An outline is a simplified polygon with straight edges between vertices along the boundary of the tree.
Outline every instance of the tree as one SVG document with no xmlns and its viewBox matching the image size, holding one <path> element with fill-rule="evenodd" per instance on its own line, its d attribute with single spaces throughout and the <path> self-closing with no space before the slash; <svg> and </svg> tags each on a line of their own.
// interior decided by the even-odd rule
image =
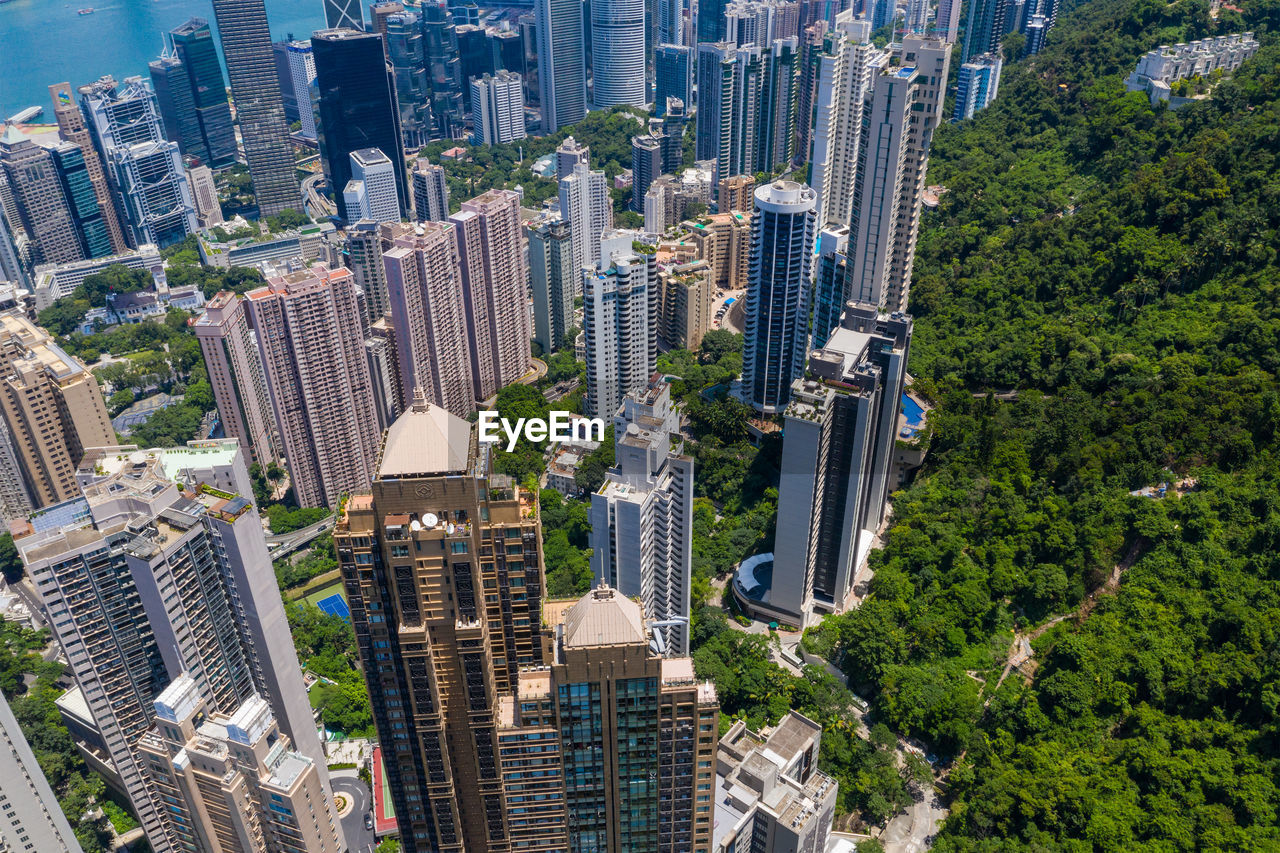
<svg viewBox="0 0 1280 853">
<path fill-rule="evenodd" d="M 0 535 L 0 572 L 3 576 L 6 583 L 12 584 L 17 582 L 23 577 L 24 569 L 21 559 L 18 553 L 11 535 L 6 532 Z"/>
</svg>

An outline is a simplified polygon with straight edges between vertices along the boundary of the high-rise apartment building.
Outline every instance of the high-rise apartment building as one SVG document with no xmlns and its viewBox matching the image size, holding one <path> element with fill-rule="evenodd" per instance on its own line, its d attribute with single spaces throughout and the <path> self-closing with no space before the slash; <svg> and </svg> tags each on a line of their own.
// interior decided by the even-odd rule
<svg viewBox="0 0 1280 853">
<path fill-rule="evenodd" d="M 811 155 L 813 139 L 813 126 L 819 79 L 819 68 L 818 57 L 823 52 L 826 34 L 832 29 L 824 19 L 804 27 L 799 37 L 799 48 L 796 108 L 796 140 L 793 153 L 793 164 L 798 166 L 807 163 Z"/>
<path fill-rule="evenodd" d="M 661 135 L 646 135 L 632 137 L 632 190 L 631 209 L 643 214 L 645 194 L 652 183 L 663 174 L 663 140 Z"/>
<path fill-rule="evenodd" d="M 281 91 L 282 104 L 287 122 L 292 123 L 301 121 L 296 87 L 294 83 L 290 66 L 288 48 L 290 40 L 272 42 L 272 48 L 273 60 L 277 81 Z"/>
<path fill-rule="evenodd" d="M 713 43 L 699 43 L 696 69 L 698 98 L 697 102 L 698 120 L 696 125 L 695 160 L 700 161 L 713 160 L 727 165 L 732 136 L 732 114 L 734 102 L 734 72 L 737 53 L 734 44 L 720 41 Z M 729 176 L 724 174 L 717 174 L 717 181 Z"/>
<path fill-rule="evenodd" d="M 567 850 L 684 852 L 707 853 L 712 849 L 714 764 L 719 712 L 714 685 L 697 681 L 690 658 L 665 658 L 653 650 L 655 629 L 641 606 L 610 587 L 599 586 L 575 602 L 548 602 L 545 635 L 547 667 L 520 671 L 516 696 L 501 699 L 498 737 L 504 786 L 510 802 L 530 803 L 511 824 L 511 848 L 546 853 Z"/>
<path fill-rule="evenodd" d="M 383 251 L 388 293 L 388 308 L 395 339 L 404 400 L 409 401 L 420 391 L 426 401 L 459 416 L 464 416 L 475 410 L 475 403 L 457 244 L 453 232 L 455 226 L 447 222 L 424 222 L 410 231 L 406 229 L 393 238 L 392 247 Z"/>
<path fill-rule="evenodd" d="M 54 508 L 15 542 L 40 595 L 110 760 L 154 851 L 191 850 L 186 840 L 192 827 L 211 833 L 217 817 L 188 811 L 165 797 L 151 775 L 139 744 L 155 721 L 155 700 L 170 683 L 184 675 L 195 683 L 211 710 L 231 713 L 255 695 L 264 697 L 286 735 L 317 769 L 322 787 L 327 788 L 327 771 L 278 589 L 271 573 L 262 524 L 250 500 L 201 485 L 183 492 L 166 474 L 163 456 L 138 452 L 110 474 L 88 471 L 82 497 Z M 311 801 L 312 812 L 297 819 L 313 821 L 330 842 L 324 849 L 342 849 L 344 839 L 326 792 Z"/>
<path fill-rule="evenodd" d="M 568 224 L 562 218 L 529 223 L 526 228 L 533 301 L 534 339 L 546 354 L 560 349 L 564 337 L 574 325 L 574 299 L 582 271 L 574 266 L 572 238 Z"/>
<path fill-rule="evenodd" d="M 1041 52 L 1044 46 L 1049 26 L 1047 18 L 1041 15 L 1033 15 L 1029 19 L 1025 29 L 1026 40 L 1024 47 L 1023 56 L 1034 56 Z"/>
<path fill-rule="evenodd" d="M 847 279 L 846 269 L 849 227 L 834 224 L 820 230 L 818 238 L 816 269 L 813 290 L 813 316 L 811 326 L 811 344 L 813 348 L 821 348 L 832 333 L 838 326 L 846 305 L 845 290 Z"/>
<path fill-rule="evenodd" d="M 938 4 L 934 34 L 949 44 L 955 44 L 959 33 L 959 18 L 962 4 L 961 0 L 939 0 Z"/>
<path fill-rule="evenodd" d="M 275 74 L 270 34 L 264 0 L 214 0 L 213 5 L 247 163 L 254 189 L 255 199 L 262 216 L 275 215 L 286 209 L 297 209 L 302 205 L 300 188 L 294 172 L 294 160 L 278 80 Z"/>
<path fill-rule="evenodd" d="M 519 194 L 510 190 L 491 190 L 462 204 L 462 209 L 450 217 L 456 239 L 474 394 L 477 401 L 486 400 L 527 373 L 531 366 L 531 323 L 527 295 L 529 275 L 519 212 Z"/>
<path fill-rule="evenodd" d="M 912 326 L 909 315 L 880 313 L 875 306 L 851 302 L 825 345 L 810 355 L 806 377 L 795 380 L 786 418 L 773 575 L 766 607 L 794 625 L 808 625 L 817 613 L 842 611 L 882 518 L 890 488 L 890 475 Z"/>
<path fill-rule="evenodd" d="M 266 286 L 246 293 L 246 302 L 256 335 L 270 397 L 292 481 L 300 506 L 336 507 L 343 495 L 367 488 L 380 437 L 371 381 L 364 353 L 364 323 L 351 271 L 318 265 L 270 279 Z"/>
<path fill-rule="evenodd" d="M 31 513 L 33 507 L 30 493 L 26 484 L 20 460 L 12 436 L 4 419 L 0 417 L 0 522 L 7 524 L 17 521 L 25 520 Z"/>
<path fill-rule="evenodd" d="M 579 165 L 589 168 L 590 147 L 577 142 L 573 136 L 567 136 L 555 150 L 556 174 L 557 180 L 562 180 L 573 174 Z"/>
<path fill-rule="evenodd" d="M 745 720 L 737 720 L 718 742 L 716 766 L 716 820 L 718 832 L 713 853 L 733 853 L 747 850 L 771 853 L 790 851 L 826 851 L 837 804 L 838 781 L 818 769 L 822 726 L 792 710 L 776 726 L 758 733 L 750 730 Z"/>
<path fill-rule="evenodd" d="M 102 163 L 83 115 L 75 101 L 71 84 L 63 82 L 49 87 L 60 136 L 81 149 L 86 169 L 98 203 L 102 220 L 106 226 L 113 254 L 124 252 L 128 247 Z"/>
<path fill-rule="evenodd" d="M 370 326 L 389 312 L 389 301 L 383 255 L 383 249 L 389 247 L 392 237 L 403 230 L 398 222 L 381 223 L 373 219 L 362 219 L 350 224 L 345 233 L 344 252 L 344 264 L 353 274 L 356 286 L 363 292 L 366 323 Z"/>
<path fill-rule="evenodd" d="M 520 668 L 544 665 L 541 631 L 544 583 L 537 500 L 503 476 L 489 474 L 488 446 L 479 444 L 467 422 L 419 397 L 388 431 L 371 492 L 352 495 L 338 521 L 334 536 L 402 842 L 409 853 L 509 849 L 516 819 L 505 798 L 497 745 L 498 710 L 502 697 L 515 694 Z"/>
<path fill-rule="evenodd" d="M 211 709 L 193 678 L 184 672 L 172 681 L 154 700 L 154 727 L 140 739 L 138 748 L 153 786 L 169 807 L 197 819 L 173 822 L 182 849 L 199 849 L 216 844 L 223 850 L 287 850 L 302 853 L 339 853 L 346 848 L 339 844 L 331 811 L 325 807 L 326 793 L 314 759 L 293 750 L 288 736 L 281 731 L 268 702 L 254 693 L 228 712 Z"/>
<path fill-rule="evenodd" d="M 603 170 L 590 170 L 585 164 L 577 164 L 573 172 L 559 181 L 559 199 L 561 216 L 568 222 L 573 241 L 574 263 L 577 270 L 594 267 L 600 258 L 600 238 L 613 225 L 613 208 L 607 179 Z"/>
<path fill-rule="evenodd" d="M 380 35 L 345 29 L 329 29 L 313 33 L 312 44 L 315 61 L 320 144 L 325 173 L 335 193 L 339 215 L 348 220 L 361 218 L 347 210 L 343 191 L 351 177 L 350 153 L 375 146 L 392 161 L 397 191 L 397 203 L 401 215 L 409 208 L 399 118 L 392 77 L 388 71 Z"/>
<path fill-rule="evenodd" d="M 398 222 L 402 217 L 396 177 L 397 167 L 384 152 L 376 148 L 367 148 L 354 151 L 349 154 L 349 167 L 350 179 L 345 186 L 343 196 L 348 216 L 353 220 L 371 220 L 375 222 Z"/>
<path fill-rule="evenodd" d="M 429 221 L 442 221 L 448 218 L 449 211 L 449 191 L 444 168 L 439 165 L 431 164 L 426 157 L 420 155 L 411 173 L 414 213 L 415 220 L 420 222 Z"/>
<path fill-rule="evenodd" d="M 978 55 L 999 51 L 1001 43 L 1006 33 L 1008 0 L 977 0 L 969 4 L 963 47 L 960 56 L 960 62 L 966 62 Z"/>
<path fill-rule="evenodd" d="M 792 382 L 802 374 L 807 347 L 812 260 L 816 231 L 816 193 L 806 185 L 780 179 L 755 190 L 755 212 L 753 218 L 743 348 L 742 399 L 765 414 L 781 413 L 789 398 Z"/>
<path fill-rule="evenodd" d="M 430 108 L 430 86 L 427 72 L 426 43 L 421 24 L 421 16 L 417 10 L 405 10 L 400 3 L 380 4 L 382 9 L 375 8 L 375 19 L 382 29 L 387 58 L 392 70 L 396 100 L 404 150 L 418 149 L 433 139 L 433 126 Z"/>
<path fill-rule="evenodd" d="M 810 176 L 810 183 L 818 197 L 818 219 L 820 225 L 834 224 L 847 225 L 852 214 L 865 106 L 875 71 L 887 65 L 888 53 L 875 47 L 870 38 L 870 23 L 846 11 L 837 15 L 835 29 L 827 37 L 824 52 L 817 57 L 818 79 Z"/>
<path fill-rule="evenodd" d="M 486 74 L 471 81 L 471 110 L 473 134 L 473 141 L 478 144 L 502 144 L 526 138 L 523 86 L 520 75 L 500 69 L 495 75 Z"/>
<path fill-rule="evenodd" d="M 48 781 L 6 700 L 0 695 L 0 779 L 5 780 L 0 792 L 0 849 L 14 853 L 83 853 L 81 848 Z"/>
<path fill-rule="evenodd" d="M 697 247 L 697 257 L 708 264 L 708 278 L 713 290 L 738 290 L 747 288 L 749 280 L 751 241 L 751 213 L 734 212 L 709 215 L 685 224 L 684 230 Z"/>
<path fill-rule="evenodd" d="M 710 266 L 704 259 L 668 267 L 659 272 L 659 311 L 658 336 L 670 347 L 697 351 L 706 332 L 711 329 L 711 309 L 713 289 Z"/>
<path fill-rule="evenodd" d="M 313 140 L 318 139 L 318 130 L 316 122 L 315 107 L 312 101 L 312 90 L 316 77 L 314 56 L 310 41 L 288 41 L 285 47 L 293 93 L 296 99 L 296 106 L 302 135 Z"/>
<path fill-rule="evenodd" d="M 6 124 L 0 139 L 0 173 L 8 189 L 7 217 L 12 228 L 21 228 L 33 243 L 32 260 L 37 263 L 63 263 L 85 259 L 84 249 L 61 181 L 53 154 L 32 141 L 11 124 Z"/>
<path fill-rule="evenodd" d="M 970 118 L 990 104 L 997 95 L 1002 65 L 1001 57 L 996 54 L 983 54 L 961 65 L 957 79 L 957 92 L 951 120 L 956 121 Z"/>
<path fill-rule="evenodd" d="M 605 109 L 622 104 L 644 107 L 648 101 L 646 86 L 646 57 L 645 0 L 609 0 L 591 4 L 592 106 L 596 109 Z"/>
<path fill-rule="evenodd" d="M 607 233 L 601 240 L 598 269 L 583 276 L 583 317 L 587 369 L 585 406 L 588 417 L 611 418 L 628 393 L 639 392 L 645 388 L 656 367 L 658 292 L 657 266 L 654 253 L 640 254 L 634 246 L 639 232 L 622 230 Z"/>
<path fill-rule="evenodd" d="M 395 343 L 394 330 L 389 317 L 383 316 L 371 323 L 365 341 L 365 350 L 372 380 L 380 428 L 384 431 L 405 409 L 399 361 Z"/>
<path fill-rule="evenodd" d="M 433 139 L 447 139 L 459 137 L 466 121 L 462 108 L 462 93 L 463 85 L 456 33 L 451 14 L 444 2 L 429 2 L 419 8 L 423 18 L 422 26 L 425 43 L 425 53 L 431 97 L 431 114 L 434 122 Z"/>
<path fill-rule="evenodd" d="M 692 104 L 692 66 L 694 54 L 690 47 L 678 44 L 659 44 L 655 51 L 655 79 L 654 114 L 658 116 L 666 115 L 667 98 L 678 98 L 686 105 Z"/>
<path fill-rule="evenodd" d="M 616 464 L 609 470 L 603 485 L 591 496 L 591 562 L 594 579 L 642 603 L 664 655 L 679 656 L 689 653 L 689 626 L 691 594 L 694 461 L 684 453 L 680 436 L 680 410 L 671 404 L 669 384 L 657 376 L 643 389 L 626 395 L 614 418 Z"/>
<path fill-rule="evenodd" d="M 31 502 L 37 508 L 79 495 L 74 472 L 87 448 L 115 444 L 115 436 L 97 380 L 83 364 L 63 351 L 46 332 L 33 324 L 21 311 L 11 310 L 0 314 L 0 348 L 4 378 L 0 382 L 0 405 Z"/>
<path fill-rule="evenodd" d="M 719 211 L 724 214 L 733 211 L 748 213 L 754 208 L 754 200 L 755 180 L 754 175 L 736 175 L 723 178 L 718 181 L 716 188 L 716 195 Z"/>
<path fill-rule="evenodd" d="M 726 18 L 725 13 L 728 0 L 701 0 L 697 3 L 696 42 L 700 45 L 704 43 L 717 43 L 726 40 Z"/>
<path fill-rule="evenodd" d="M 540 90 L 540 104 L 542 113 L 541 132 L 546 136 L 561 128 L 581 121 L 586 115 L 586 54 L 584 8 L 579 0 L 535 0 L 536 25 Z"/>
<path fill-rule="evenodd" d="M 222 291 L 205 304 L 203 314 L 190 324 L 200 345 L 224 434 L 237 439 L 250 452 L 251 460 L 263 469 L 280 462 L 282 453 L 257 340 L 244 303 L 234 293 Z"/>
<path fill-rule="evenodd" d="M 782 0 L 730 0 L 725 9 L 726 31 L 723 39 L 739 47 L 756 46 L 764 47 L 780 39 L 796 37 L 800 34 L 799 4 Z"/>
<path fill-rule="evenodd" d="M 204 163 L 216 168 L 230 165 L 236 158 L 236 139 L 221 66 L 208 21 L 194 17 L 165 35 L 166 49 L 160 60 L 150 64 L 152 82 L 156 92 L 167 138 L 178 144 L 183 154 L 197 157 Z"/>
<path fill-rule="evenodd" d="M 134 245 L 153 244 L 162 248 L 181 241 L 198 228 L 193 198 L 177 143 L 166 140 L 161 124 L 156 96 L 140 77 L 126 78 L 121 86 L 111 77 L 104 77 L 94 83 L 80 88 L 81 104 L 120 200 L 130 241 Z"/>
</svg>

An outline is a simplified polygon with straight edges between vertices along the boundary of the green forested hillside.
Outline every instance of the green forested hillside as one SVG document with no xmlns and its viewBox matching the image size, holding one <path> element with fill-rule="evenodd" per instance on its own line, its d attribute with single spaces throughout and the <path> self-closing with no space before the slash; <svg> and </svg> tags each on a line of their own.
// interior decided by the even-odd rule
<svg viewBox="0 0 1280 853">
<path fill-rule="evenodd" d="M 944 127 L 935 140 L 928 181 L 949 189 L 922 227 L 911 300 L 916 322 L 911 371 L 937 401 L 928 468 L 897 500 L 886 548 L 873 554 L 873 595 L 859 610 L 827 620 L 807 641 L 839 661 L 890 726 L 923 738 L 955 762 L 947 780 L 952 812 L 937 841 L 938 850 L 1280 850 L 1280 384 L 1280 3 L 1247 3 L 1213 23 L 1201 1 L 1094 0 L 1061 17 L 1044 55 L 1007 67 L 997 103 L 972 121 Z M 1140 54 L 1159 44 L 1246 29 L 1257 32 L 1264 50 L 1206 101 L 1174 113 L 1124 91 L 1122 81 Z M 1014 632 L 1032 636 L 1034 678 L 1003 674 Z M 1129 490 L 1191 477 L 1195 488 L 1160 499 L 1129 496 Z"/>
</svg>

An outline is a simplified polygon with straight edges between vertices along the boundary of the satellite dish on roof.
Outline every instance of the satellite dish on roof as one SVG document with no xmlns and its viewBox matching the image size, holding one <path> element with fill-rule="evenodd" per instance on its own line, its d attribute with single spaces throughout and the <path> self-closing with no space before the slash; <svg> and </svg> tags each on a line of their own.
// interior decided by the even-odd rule
<svg viewBox="0 0 1280 853">
<path fill-rule="evenodd" d="M 641 432 L 639 425 L 635 423 L 630 423 L 627 427 L 627 433 L 630 435 L 637 435 Z"/>
<path fill-rule="evenodd" d="M 422 526 L 420 522 L 416 520 L 412 520 L 410 524 L 411 530 L 416 532 L 422 530 Z"/>
<path fill-rule="evenodd" d="M 434 513 L 427 512 L 422 515 L 422 527 L 429 529 L 436 527 L 439 521 L 438 517 Z"/>
</svg>

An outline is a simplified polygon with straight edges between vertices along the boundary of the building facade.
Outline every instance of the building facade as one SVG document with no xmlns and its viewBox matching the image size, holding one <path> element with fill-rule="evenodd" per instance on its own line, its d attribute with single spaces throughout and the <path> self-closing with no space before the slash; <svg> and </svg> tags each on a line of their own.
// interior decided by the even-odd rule
<svg viewBox="0 0 1280 853">
<path fill-rule="evenodd" d="M 121 253 L 128 249 L 119 218 L 102 163 L 83 115 L 76 103 L 70 83 L 63 82 L 49 87 L 60 136 L 81 149 L 103 222 L 106 226 L 113 253 Z"/>
<path fill-rule="evenodd" d="M 553 133 L 560 128 L 581 121 L 586 115 L 587 101 L 586 42 L 583 4 L 574 0 L 535 0 L 538 71 L 540 87 L 540 104 L 542 113 L 541 132 L 545 135 Z"/>
<path fill-rule="evenodd" d="M 578 163 L 571 174 L 561 176 L 559 183 L 560 214 L 569 225 L 573 243 L 574 266 L 576 270 L 595 267 L 600 258 L 600 238 L 613 226 L 613 208 L 607 180 L 602 170 L 591 170 L 584 164 Z"/>
<path fill-rule="evenodd" d="M 8 189 L 4 214 L 15 231 L 19 229 L 34 243 L 30 253 L 33 263 L 62 263 L 83 260 L 86 255 L 60 176 L 56 160 L 51 152 L 33 142 L 11 124 L 6 124 L 0 139 L 0 173 Z"/>
<path fill-rule="evenodd" d="M 509 71 L 499 70 L 493 75 L 486 74 L 471 81 L 471 112 L 474 143 L 488 145 L 509 143 L 526 137 L 523 86 L 520 75 Z"/>
<path fill-rule="evenodd" d="M 345 186 L 343 194 L 347 213 L 354 220 L 368 220 L 376 222 L 398 222 L 402 217 L 398 188 L 396 178 L 397 167 L 384 152 L 376 148 L 364 148 L 349 153 L 349 167 L 350 179 Z"/>
<path fill-rule="evenodd" d="M 0 696 L 0 777 L 5 781 L 0 793 L 0 848 L 18 853 L 82 853 L 81 848 L 7 701 Z"/>
<path fill-rule="evenodd" d="M 574 303 L 576 288 L 582 272 L 574 266 L 572 236 L 568 225 L 562 218 L 527 224 L 526 229 L 533 300 L 534 339 L 546 354 L 560 349 L 564 337 L 574 325 Z"/>
<path fill-rule="evenodd" d="M 816 234 L 816 193 L 807 186 L 791 181 L 779 180 L 756 189 L 751 244 L 743 348 L 742 400 L 765 414 L 781 413 L 789 398 L 792 382 L 801 375 L 808 343 L 809 302 L 813 252 Z"/>
<path fill-rule="evenodd" d="M 415 221 L 444 221 L 449 216 L 449 191 L 443 167 L 429 162 L 425 156 L 419 156 L 411 174 Z"/>
<path fill-rule="evenodd" d="M 643 108 L 648 102 L 646 83 L 646 49 L 645 0 L 611 0 L 591 5 L 592 104 L 594 109 L 605 109 L 624 104 Z"/>
<path fill-rule="evenodd" d="M 301 506 L 336 507 L 342 496 L 365 488 L 370 479 L 380 437 L 371 380 L 364 354 L 364 324 L 351 271 L 318 265 L 269 280 L 266 286 L 246 293 L 246 303 L 254 328 L 275 418 L 295 493 Z"/>
<path fill-rule="evenodd" d="M 601 241 L 601 258 L 595 272 L 583 276 L 583 317 L 587 370 L 585 406 L 588 417 L 611 418 L 628 393 L 642 391 L 656 368 L 657 338 L 658 281 L 655 254 L 640 254 L 633 246 L 638 232 L 617 231 L 608 233 Z"/>
</svg>

